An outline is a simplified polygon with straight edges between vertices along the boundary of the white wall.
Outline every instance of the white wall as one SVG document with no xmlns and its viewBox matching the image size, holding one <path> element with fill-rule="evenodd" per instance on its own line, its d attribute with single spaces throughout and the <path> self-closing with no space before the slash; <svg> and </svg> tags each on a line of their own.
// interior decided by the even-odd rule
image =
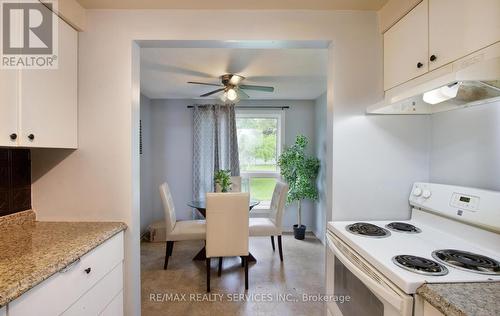
<svg viewBox="0 0 500 316">
<path fill-rule="evenodd" d="M 429 154 L 430 118 L 426 116 L 364 116 L 362 108 L 358 108 L 358 115 L 354 112 L 334 114 L 333 183 L 334 194 L 333 199 L 334 210 L 333 215 L 333 220 L 359 220 L 408 219 L 410 214 L 408 198 L 413 182 L 418 181 L 426 182 L 429 178 Z"/>
<path fill-rule="evenodd" d="M 382 42 L 376 28 L 369 30 L 370 35 L 358 33 L 359 28 L 349 34 L 350 46 L 334 45 L 332 55 L 330 68 L 333 74 L 329 79 L 327 95 L 328 101 L 327 135 L 330 136 L 330 127 L 333 132 L 333 147 L 327 147 L 327 157 L 333 157 L 331 164 L 333 194 L 331 203 L 327 197 L 327 204 L 333 205 L 333 220 L 366 219 L 404 219 L 409 217 L 408 197 L 413 181 L 428 181 L 430 122 L 427 116 L 371 116 L 365 114 L 366 107 L 382 99 L 382 79 L 383 75 L 382 58 Z M 328 211 L 327 220 L 330 215 Z"/>
<path fill-rule="evenodd" d="M 315 212 L 314 233 L 323 243 L 324 241 L 326 229 L 327 209 L 327 199 L 326 195 L 330 192 L 327 192 L 327 175 L 326 171 L 327 153 L 327 96 L 325 92 L 315 100 L 315 119 L 314 123 L 315 131 L 315 155 L 320 159 L 320 168 L 317 180 L 317 186 L 319 195 L 318 200 L 315 204 Z"/>
<path fill-rule="evenodd" d="M 151 103 L 151 114 L 152 120 L 149 126 L 145 126 L 143 121 L 143 129 L 148 129 L 152 151 L 151 176 L 148 196 L 152 197 L 151 211 L 145 214 L 153 213 L 152 217 L 148 218 L 149 222 L 163 218 L 163 214 L 160 197 L 157 193 L 159 184 L 167 180 L 171 188 L 177 215 L 179 219 L 191 219 L 191 211 L 185 204 L 192 199 L 192 173 L 193 133 L 192 109 L 186 107 L 195 103 L 204 103 L 199 100 L 173 99 L 153 99 Z M 241 106 L 250 105 L 291 106 L 285 111 L 284 120 L 285 128 L 284 145 L 292 145 L 298 133 L 305 135 L 311 140 L 308 150 L 309 154 L 315 154 L 315 138 L 314 121 L 315 111 L 314 102 L 309 100 L 253 100 L 239 102 Z M 315 212 L 314 203 L 310 201 L 304 201 L 302 211 L 304 224 L 308 226 L 308 230 L 315 230 Z M 296 205 L 290 205 L 286 210 L 283 221 L 284 229 L 291 231 L 292 225 L 296 223 Z M 141 181 L 146 181 L 143 173 Z"/>
<path fill-rule="evenodd" d="M 151 128 L 150 130 L 152 115 L 151 104 L 151 100 L 145 96 L 141 94 L 140 99 L 140 118 L 142 125 L 142 153 L 140 157 L 140 173 L 141 171 L 140 180 L 140 211 L 141 235 L 145 232 L 148 225 L 153 222 L 153 195 L 154 191 L 152 177 L 155 171 L 152 165 L 154 155 L 153 150 L 154 148 L 151 139 Z"/>
<path fill-rule="evenodd" d="M 79 35 L 79 149 L 73 152 L 53 150 L 34 157 L 33 172 L 38 175 L 33 185 L 33 206 L 40 220 L 121 220 L 129 226 L 125 238 L 125 314 L 140 315 L 140 253 L 139 249 L 140 217 L 140 165 L 138 149 L 139 93 L 139 49 L 134 40 L 327 40 L 333 42 L 329 51 L 328 81 L 327 154 L 327 192 L 335 193 L 327 196 L 327 217 L 344 218 L 365 215 L 373 209 L 372 215 L 387 216 L 400 215 L 406 206 L 407 192 L 401 188 L 409 187 L 411 182 L 427 177 L 415 155 L 418 149 L 410 144 L 416 138 L 413 130 L 424 130 L 428 126 L 426 119 L 409 117 L 402 119 L 364 117 L 364 107 L 380 100 L 382 95 L 382 38 L 377 29 L 377 16 L 375 12 L 335 11 L 274 11 L 150 10 L 87 10 L 87 29 Z M 359 199 L 360 192 L 374 192 L 373 198 Z M 375 208 L 370 202 L 379 203 Z"/>
<path fill-rule="evenodd" d="M 189 100 L 176 100 L 154 99 L 152 102 L 152 115 L 153 119 L 150 126 L 148 127 L 151 131 L 151 142 L 153 145 L 153 160 L 151 166 L 154 170 L 152 181 L 153 195 L 153 220 L 163 219 L 163 211 L 158 190 L 159 185 L 165 181 L 169 183 L 173 198 L 176 211 L 176 215 L 178 219 L 192 219 L 191 209 L 185 204 L 192 200 L 192 167 L 193 145 L 193 128 L 192 109 L 188 109 L 186 105 L 191 105 L 194 103 Z"/>
<path fill-rule="evenodd" d="M 431 118 L 432 126 L 432 143 L 430 165 L 430 177 L 432 182 L 468 186 L 492 190 L 500 191 L 500 101 L 494 104 L 490 104 L 458 110 L 433 114 Z"/>
</svg>

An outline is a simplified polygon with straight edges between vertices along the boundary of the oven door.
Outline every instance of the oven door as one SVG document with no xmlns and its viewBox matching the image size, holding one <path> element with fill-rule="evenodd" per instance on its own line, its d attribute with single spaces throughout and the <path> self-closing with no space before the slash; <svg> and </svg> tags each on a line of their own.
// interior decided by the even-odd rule
<svg viewBox="0 0 500 316">
<path fill-rule="evenodd" d="M 327 304 L 328 314 L 335 316 L 411 316 L 413 312 L 413 296 L 407 294 L 402 291 L 355 252 L 338 238 L 330 232 L 327 232 L 327 282 L 326 287 L 327 293 L 331 298 Z"/>
</svg>

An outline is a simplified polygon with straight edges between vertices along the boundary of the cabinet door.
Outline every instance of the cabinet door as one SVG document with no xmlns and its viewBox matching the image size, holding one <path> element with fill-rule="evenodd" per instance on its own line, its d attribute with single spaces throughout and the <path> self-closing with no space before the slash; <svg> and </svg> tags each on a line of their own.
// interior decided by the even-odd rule
<svg viewBox="0 0 500 316">
<path fill-rule="evenodd" d="M 18 98 L 19 76 L 19 70 L 14 70 L 0 69 L 0 146 L 16 146 L 18 138 Z"/>
<path fill-rule="evenodd" d="M 48 70 L 23 70 L 21 74 L 20 141 L 21 146 L 36 147 L 77 148 L 77 142 L 77 32 L 59 18 L 58 28 L 58 69 Z M 32 140 L 28 138 L 31 133 L 34 137 Z M 54 18 L 58 18 L 55 14 Z"/>
<path fill-rule="evenodd" d="M 384 34 L 384 87 L 386 91 L 391 88 L 423 74 L 428 71 L 428 1 L 424 0 Z"/>
<path fill-rule="evenodd" d="M 435 55 L 434 61 L 430 62 L 429 66 L 431 70 L 456 60 L 464 56 L 496 42 L 500 40 L 500 0 L 429 0 L 429 56 Z"/>
</svg>

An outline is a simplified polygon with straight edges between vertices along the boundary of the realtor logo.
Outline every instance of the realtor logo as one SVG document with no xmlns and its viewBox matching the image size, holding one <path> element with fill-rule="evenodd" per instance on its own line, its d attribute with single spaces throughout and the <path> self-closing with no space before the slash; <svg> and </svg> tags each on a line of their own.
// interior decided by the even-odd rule
<svg viewBox="0 0 500 316">
<path fill-rule="evenodd" d="M 46 2 L 42 3 L 36 0 L 0 0 L 1 34 L 1 46 L 0 67 L 6 69 L 54 69 L 58 67 L 57 58 L 57 28 L 58 18 L 53 12 L 55 8 L 55 2 Z"/>
</svg>

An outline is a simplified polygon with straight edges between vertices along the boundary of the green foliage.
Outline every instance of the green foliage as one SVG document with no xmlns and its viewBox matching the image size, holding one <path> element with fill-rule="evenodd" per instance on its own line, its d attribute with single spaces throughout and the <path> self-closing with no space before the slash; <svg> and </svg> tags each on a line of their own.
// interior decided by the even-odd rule
<svg viewBox="0 0 500 316">
<path fill-rule="evenodd" d="M 224 192 L 228 192 L 229 189 L 232 183 L 231 180 L 231 171 L 229 170 L 219 170 L 215 173 L 214 177 L 214 180 L 216 184 L 217 184 L 221 187 L 221 191 Z"/>
<path fill-rule="evenodd" d="M 255 149 L 255 157 L 264 160 L 266 163 L 276 157 L 276 133 L 272 134 L 268 134 L 262 133 L 264 134 L 262 143 L 258 146 Z"/>
<path fill-rule="evenodd" d="M 236 124 L 239 131 L 238 136 L 238 143 L 240 158 L 240 163 L 244 171 L 247 167 L 259 163 L 274 163 L 277 155 L 277 120 L 268 118 L 255 118 L 238 118 Z"/>
<path fill-rule="evenodd" d="M 298 201 L 305 199 L 317 200 L 318 196 L 318 193 L 315 181 L 319 171 L 320 163 L 316 157 L 307 157 L 305 153 L 305 149 L 308 143 L 307 137 L 300 135 L 297 136 L 295 144 L 290 147 L 286 148 L 279 158 L 278 163 L 282 176 L 289 185 L 289 190 L 287 198 L 287 203 Z"/>
<path fill-rule="evenodd" d="M 270 201 L 272 198 L 273 191 L 276 184 L 276 179 L 272 178 L 251 178 L 249 182 L 252 199 L 260 201 Z"/>
</svg>

